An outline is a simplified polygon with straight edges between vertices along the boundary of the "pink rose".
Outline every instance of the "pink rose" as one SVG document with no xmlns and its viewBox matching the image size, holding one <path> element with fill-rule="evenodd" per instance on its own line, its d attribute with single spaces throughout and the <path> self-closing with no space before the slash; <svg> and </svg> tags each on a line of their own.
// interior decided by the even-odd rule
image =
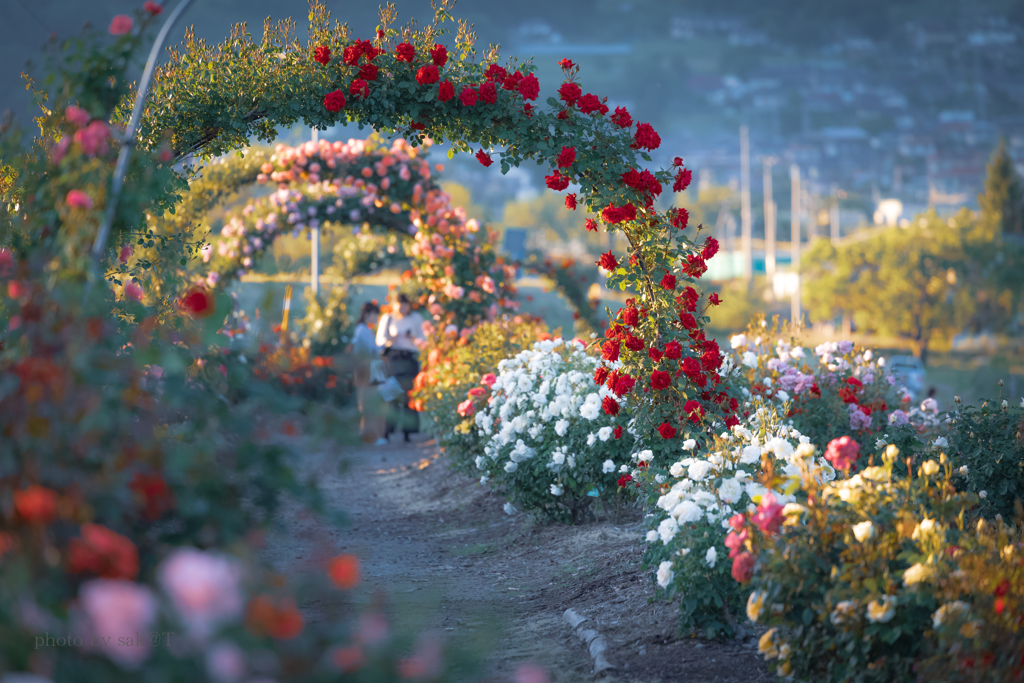
<svg viewBox="0 0 1024 683">
<path fill-rule="evenodd" d="M 168 594 L 189 631 L 197 639 L 204 640 L 212 635 L 220 624 L 232 621 L 242 615 L 243 599 L 240 588 L 241 570 L 236 560 L 226 556 L 189 547 L 182 547 L 171 554 L 158 569 L 158 580 L 164 591 Z"/>
<path fill-rule="evenodd" d="M 7 275 L 14 270 L 14 260 L 12 252 L 6 248 L 0 248 L 0 275 Z"/>
<path fill-rule="evenodd" d="M 733 559 L 733 563 L 731 571 L 732 576 L 737 582 L 744 583 L 748 581 L 752 578 L 754 563 L 755 565 L 755 558 L 750 552 L 742 552 Z"/>
<path fill-rule="evenodd" d="M 131 245 L 124 245 L 121 249 L 119 253 L 119 263 L 126 263 L 130 258 L 133 255 L 134 251 Z"/>
<path fill-rule="evenodd" d="M 138 283 L 132 281 L 124 284 L 124 293 L 126 298 L 138 302 L 142 300 L 144 293 L 144 291 Z"/>
<path fill-rule="evenodd" d="M 467 392 L 467 395 L 471 398 L 485 395 L 486 390 L 481 387 L 474 387 Z"/>
<path fill-rule="evenodd" d="M 54 164 L 59 164 L 65 156 L 72 141 L 72 136 L 64 136 L 59 142 L 51 146 L 50 152 L 51 154 L 51 159 Z"/>
<path fill-rule="evenodd" d="M 65 116 L 69 122 L 80 128 L 85 126 L 90 122 L 91 117 L 87 111 L 75 105 L 69 105 L 65 111 Z"/>
<path fill-rule="evenodd" d="M 835 468 L 845 471 L 849 470 L 859 457 L 859 444 L 848 436 L 844 436 L 833 440 L 828 444 L 825 457 Z"/>
<path fill-rule="evenodd" d="M 475 407 L 472 399 L 467 399 L 458 405 L 457 410 L 458 414 L 463 417 L 467 417 L 475 413 Z"/>
<path fill-rule="evenodd" d="M 98 649 L 113 661 L 126 669 L 137 669 L 150 655 L 153 649 L 149 641 L 149 635 L 158 610 L 158 600 L 150 589 L 130 581 L 118 580 L 94 579 L 86 582 L 80 588 L 78 602 L 82 617 L 77 626 L 86 647 Z M 104 637 L 103 644 L 94 644 L 91 636 L 100 634 Z M 139 637 L 142 643 L 134 642 Z"/>
<path fill-rule="evenodd" d="M 91 198 L 84 192 L 80 190 L 74 189 L 69 191 L 66 197 L 67 204 L 73 208 L 75 208 L 87 210 L 92 208 L 93 202 Z"/>
<path fill-rule="evenodd" d="M 206 652 L 205 663 L 207 672 L 211 679 L 217 683 L 234 683 L 242 678 L 246 669 L 245 654 L 243 650 L 235 644 L 230 642 L 221 642 L 214 645 Z"/>
<path fill-rule="evenodd" d="M 496 382 L 496 375 L 493 373 L 487 373 L 481 378 L 481 383 L 489 387 L 493 387 Z"/>
<path fill-rule="evenodd" d="M 762 532 L 770 535 L 776 533 L 783 520 L 783 506 L 778 504 L 774 495 L 769 490 L 762 498 L 761 503 L 754 514 L 752 515 L 751 520 Z"/>
<path fill-rule="evenodd" d="M 110 134 L 109 127 L 103 121 L 95 120 L 86 127 L 76 132 L 74 136 L 74 140 L 79 143 L 84 153 L 91 157 L 98 154 L 102 155 L 106 153 L 108 149 L 108 139 Z"/>
<path fill-rule="evenodd" d="M 132 18 L 127 15 L 122 14 L 120 15 L 116 15 L 112 20 L 108 28 L 108 32 L 112 35 L 117 36 L 123 35 L 128 33 L 133 29 L 134 23 Z"/>
</svg>

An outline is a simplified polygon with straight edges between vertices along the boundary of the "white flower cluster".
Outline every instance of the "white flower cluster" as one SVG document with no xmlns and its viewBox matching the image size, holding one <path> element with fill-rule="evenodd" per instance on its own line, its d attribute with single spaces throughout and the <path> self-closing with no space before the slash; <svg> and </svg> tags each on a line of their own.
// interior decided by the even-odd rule
<svg viewBox="0 0 1024 683">
<path fill-rule="evenodd" d="M 608 400 L 618 405 L 623 402 L 613 391 L 594 383 L 594 373 L 602 361 L 587 354 L 582 343 L 556 340 L 537 342 L 533 347 L 499 363 L 497 376 L 487 407 L 476 414 L 475 421 L 479 435 L 485 439 L 484 454 L 476 459 L 477 467 L 485 472 L 485 477 L 515 488 L 531 487 L 555 498 L 564 495 L 568 478 L 594 488 L 597 480 L 611 480 L 618 467 L 615 461 L 626 449 L 616 445 L 616 418 L 606 413 L 602 405 Z"/>
<path fill-rule="evenodd" d="M 762 455 L 768 453 L 778 462 L 776 469 L 786 475 L 785 482 L 798 481 L 803 470 L 810 467 L 824 482 L 835 479 L 835 471 L 825 459 L 817 456 L 807 437 L 788 426 L 782 426 L 773 406 L 762 404 L 748 421 L 722 434 L 717 448 L 705 457 L 687 457 L 673 464 L 668 471 L 675 481 L 658 499 L 646 538 L 651 543 L 663 543 L 676 555 L 686 557 L 692 551 L 712 569 L 721 553 L 726 553 L 724 539 L 729 529 L 728 518 L 739 512 L 753 512 L 756 507 L 754 499 L 767 493 L 768 489 L 757 481 L 761 468 Z M 774 489 L 773 494 L 780 504 L 795 503 L 795 497 Z M 661 571 L 658 579 L 673 576 L 667 571 Z M 697 524 L 696 531 L 686 528 Z"/>
</svg>

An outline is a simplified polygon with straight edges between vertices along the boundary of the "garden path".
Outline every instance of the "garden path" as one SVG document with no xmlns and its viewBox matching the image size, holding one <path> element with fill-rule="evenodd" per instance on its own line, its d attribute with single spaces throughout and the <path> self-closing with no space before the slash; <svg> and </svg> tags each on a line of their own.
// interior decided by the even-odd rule
<svg viewBox="0 0 1024 683">
<path fill-rule="evenodd" d="M 609 643 L 608 658 L 618 669 L 607 679 L 651 683 L 666 681 L 741 683 L 771 680 L 751 644 L 703 642 L 678 636 L 675 605 L 647 601 L 655 594 L 647 572 L 641 570 L 640 526 L 636 510 L 624 510 L 604 521 L 575 527 L 531 524 L 525 515 L 506 516 L 500 499 L 468 477 L 452 473 L 432 442 L 342 449 L 327 443 L 307 450 L 301 468 L 314 473 L 329 502 L 348 512 L 352 525 L 334 529 L 305 514 L 287 514 L 288 533 L 273 536 L 265 547 L 265 557 L 287 576 L 322 570 L 328 558 L 343 552 L 359 555 L 364 579 L 356 598 L 369 602 L 378 588 L 387 593 L 390 610 L 404 626 L 433 630 L 462 645 L 480 642 L 488 653 L 487 680 L 512 682 L 519 665 L 532 661 L 548 670 L 553 683 L 593 680 L 591 655 L 561 618 L 569 607 L 592 620 L 587 627 L 599 630 Z M 324 618 L 325 605 L 314 603 L 300 606 L 309 622 Z M 346 472 L 338 473 L 339 458 L 350 463 Z"/>
</svg>

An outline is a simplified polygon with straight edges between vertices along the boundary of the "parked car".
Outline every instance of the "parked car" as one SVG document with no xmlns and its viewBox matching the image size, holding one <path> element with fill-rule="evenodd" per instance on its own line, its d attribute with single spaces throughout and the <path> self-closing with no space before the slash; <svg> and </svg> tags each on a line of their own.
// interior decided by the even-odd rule
<svg viewBox="0 0 1024 683">
<path fill-rule="evenodd" d="M 889 359 L 887 366 L 890 372 L 896 377 L 898 382 L 905 386 L 915 400 L 921 397 L 924 391 L 926 378 L 925 368 L 920 358 L 913 356 L 894 356 Z"/>
</svg>

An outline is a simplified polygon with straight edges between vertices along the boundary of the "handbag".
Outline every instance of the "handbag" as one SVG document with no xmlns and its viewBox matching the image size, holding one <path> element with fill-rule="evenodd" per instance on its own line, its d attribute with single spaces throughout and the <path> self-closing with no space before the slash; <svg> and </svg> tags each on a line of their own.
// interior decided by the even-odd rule
<svg viewBox="0 0 1024 683">
<path fill-rule="evenodd" d="M 384 359 L 376 359 L 371 361 L 369 369 L 369 378 L 371 384 L 382 384 L 386 382 L 388 378 L 386 370 Z"/>
<path fill-rule="evenodd" d="M 406 391 L 394 376 L 390 376 L 382 383 L 377 386 L 378 391 L 381 396 L 386 402 L 390 403 L 406 393 Z"/>
</svg>

